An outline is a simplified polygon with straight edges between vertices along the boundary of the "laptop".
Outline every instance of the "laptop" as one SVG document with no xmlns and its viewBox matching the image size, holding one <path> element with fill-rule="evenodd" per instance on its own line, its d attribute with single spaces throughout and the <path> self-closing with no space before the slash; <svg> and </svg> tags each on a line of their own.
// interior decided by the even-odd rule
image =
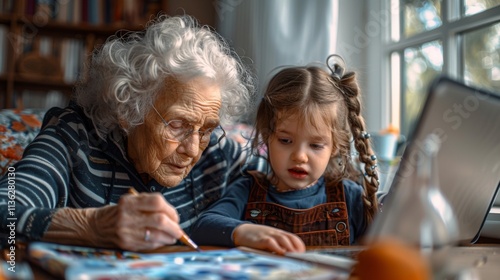
<svg viewBox="0 0 500 280">
<path fill-rule="evenodd" d="M 413 186 L 408 172 L 415 169 L 414 154 L 418 153 L 425 138 L 432 133 L 438 135 L 441 140 L 441 144 L 437 157 L 437 164 L 440 190 L 451 205 L 458 222 L 458 242 L 463 245 L 475 243 L 479 237 L 488 215 L 490 220 L 500 218 L 500 211 L 490 211 L 495 201 L 500 184 L 500 96 L 486 91 L 470 87 L 444 76 L 436 79 L 429 87 L 427 98 L 415 127 L 408 139 L 408 144 L 404 152 L 387 195 L 383 199 L 383 212 L 378 214 L 372 227 L 378 227 L 383 215 L 391 211 L 391 201 L 402 188 Z"/>
</svg>

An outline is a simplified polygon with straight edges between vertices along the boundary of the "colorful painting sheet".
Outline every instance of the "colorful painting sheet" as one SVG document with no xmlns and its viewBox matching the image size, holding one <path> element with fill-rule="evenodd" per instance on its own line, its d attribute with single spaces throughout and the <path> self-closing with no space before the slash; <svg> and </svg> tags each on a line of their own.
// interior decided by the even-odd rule
<svg viewBox="0 0 500 280">
<path fill-rule="evenodd" d="M 277 256 L 244 251 L 237 249 L 214 250 L 199 252 L 190 252 L 145 254 L 123 251 L 106 250 L 93 248 L 59 245 L 39 242 L 30 244 L 29 253 L 31 260 L 56 276 L 61 276 L 67 279 L 105 280 L 122 279 L 194 279 L 198 280 L 207 279 L 213 280 L 224 279 L 236 279 L 241 280 L 252 279 L 347 279 L 348 275 L 344 272 L 293 259 Z"/>
</svg>

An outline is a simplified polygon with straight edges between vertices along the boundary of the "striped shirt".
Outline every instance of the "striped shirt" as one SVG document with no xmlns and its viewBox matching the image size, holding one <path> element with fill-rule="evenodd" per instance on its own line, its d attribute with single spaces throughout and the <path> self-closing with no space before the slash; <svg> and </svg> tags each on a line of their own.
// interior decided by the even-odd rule
<svg viewBox="0 0 500 280">
<path fill-rule="evenodd" d="M 0 180 L 0 217 L 2 221 L 2 243 L 12 234 L 9 222 L 16 225 L 16 238 L 23 237 L 29 240 L 39 240 L 47 229 L 57 208 L 66 207 L 78 208 L 97 207 L 116 204 L 121 196 L 132 186 L 140 192 L 160 192 L 176 209 L 179 215 L 181 227 L 189 234 L 190 227 L 204 209 L 220 198 L 226 187 L 246 169 L 256 169 L 261 170 L 265 167 L 263 160 L 249 160 L 249 152 L 233 140 L 224 138 L 217 144 L 218 135 L 212 135 L 210 144 L 190 173 L 179 185 L 169 188 L 162 187 L 154 179 L 145 184 L 126 155 L 125 145 L 126 139 L 122 133 L 116 132 L 107 135 L 106 140 L 99 138 L 93 123 L 78 106 L 71 105 L 65 109 L 53 108 L 46 113 L 40 133 L 24 152 L 23 159 L 16 163 Z"/>
</svg>

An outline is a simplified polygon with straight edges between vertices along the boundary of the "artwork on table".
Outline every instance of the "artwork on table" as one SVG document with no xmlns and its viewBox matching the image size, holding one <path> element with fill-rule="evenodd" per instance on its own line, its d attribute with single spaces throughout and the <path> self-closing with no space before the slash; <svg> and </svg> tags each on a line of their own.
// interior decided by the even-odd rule
<svg viewBox="0 0 500 280">
<path fill-rule="evenodd" d="M 196 252 L 150 253 L 140 253 L 83 247 L 62 245 L 40 242 L 29 244 L 28 253 L 31 261 L 58 277 L 63 277 L 67 279 L 106 280 L 119 279 L 214 279 L 304 279 L 347 279 L 348 275 L 345 271 L 338 270 L 303 261 L 256 251 L 245 251 L 237 248 Z"/>
</svg>

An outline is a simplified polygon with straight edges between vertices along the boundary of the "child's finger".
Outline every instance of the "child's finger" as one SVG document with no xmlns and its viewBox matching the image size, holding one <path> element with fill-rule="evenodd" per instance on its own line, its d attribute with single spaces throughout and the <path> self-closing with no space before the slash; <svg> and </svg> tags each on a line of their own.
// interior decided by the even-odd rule
<svg viewBox="0 0 500 280">
<path fill-rule="evenodd" d="M 305 250 L 305 246 L 302 240 L 297 236 L 293 234 L 289 233 L 286 236 L 286 240 L 284 244 L 283 242 L 283 245 L 289 253 L 290 252 L 304 252 Z"/>
<path fill-rule="evenodd" d="M 278 254 L 283 255 L 288 251 L 288 250 L 281 245 L 275 238 L 270 238 L 267 245 L 267 249 Z"/>
<path fill-rule="evenodd" d="M 305 252 L 306 248 L 306 247 L 302 239 L 297 236 L 293 235 L 291 239 L 292 247 L 295 249 L 292 251 L 297 252 Z"/>
<path fill-rule="evenodd" d="M 280 247 L 282 249 L 286 252 L 299 252 L 300 248 L 300 242 L 295 239 L 301 240 L 296 235 L 286 232 L 282 232 L 274 238 Z M 295 243 L 299 243 L 298 245 Z"/>
</svg>

